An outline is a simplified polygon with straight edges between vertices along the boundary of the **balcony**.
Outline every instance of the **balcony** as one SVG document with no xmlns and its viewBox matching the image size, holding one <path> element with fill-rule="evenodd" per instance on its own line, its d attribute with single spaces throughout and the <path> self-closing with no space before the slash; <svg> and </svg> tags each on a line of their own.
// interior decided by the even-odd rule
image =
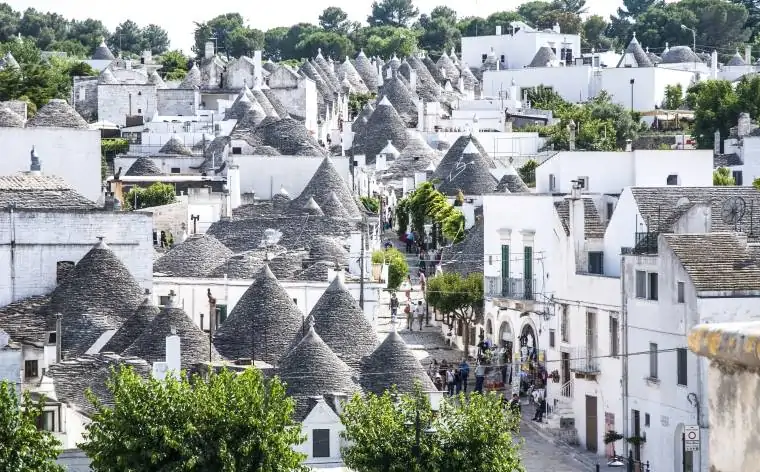
<svg viewBox="0 0 760 472">
<path fill-rule="evenodd" d="M 597 376 L 600 372 L 600 365 L 596 350 L 588 346 L 575 348 L 571 354 L 570 366 L 570 370 L 574 372 L 578 375 L 587 376 Z"/>
<path fill-rule="evenodd" d="M 517 300 L 535 300 L 536 279 L 531 279 L 504 277 L 485 277 L 485 297 L 506 298 Z"/>
</svg>

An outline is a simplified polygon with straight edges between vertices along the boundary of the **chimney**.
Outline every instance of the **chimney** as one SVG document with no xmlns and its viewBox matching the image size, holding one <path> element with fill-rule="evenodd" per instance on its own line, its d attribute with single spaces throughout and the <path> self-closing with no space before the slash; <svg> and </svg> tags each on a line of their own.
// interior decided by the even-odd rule
<svg viewBox="0 0 760 472">
<path fill-rule="evenodd" d="M 181 351 L 180 338 L 176 333 L 176 328 L 172 326 L 170 335 L 166 337 L 166 350 L 165 354 L 166 358 L 167 370 L 174 373 L 174 375 L 178 375 L 181 370 Z"/>
<path fill-rule="evenodd" d="M 721 139 L 722 139 L 721 135 L 720 130 L 716 130 L 714 134 L 714 154 L 720 154 L 721 148 Z"/>
<path fill-rule="evenodd" d="M 387 170 L 387 162 L 386 155 L 382 153 L 376 155 L 376 169 L 379 173 L 380 172 Z"/>
<path fill-rule="evenodd" d="M 260 87 L 263 85 L 262 72 L 262 51 L 257 49 L 254 53 L 254 83 L 256 87 Z"/>
<path fill-rule="evenodd" d="M 417 83 L 417 74 L 415 70 L 410 70 L 410 77 L 409 81 L 410 85 L 410 89 L 413 91 L 416 91 Z"/>
<path fill-rule="evenodd" d="M 205 43 L 204 54 L 204 59 L 208 59 L 214 56 L 215 54 L 215 43 L 212 41 L 208 41 Z"/>
<path fill-rule="evenodd" d="M 31 175 L 41 175 L 41 162 L 35 151 L 35 147 L 33 146 L 30 153 L 31 157 L 31 161 L 30 170 Z"/>
<path fill-rule="evenodd" d="M 744 54 L 745 56 L 744 61 L 745 59 L 745 64 L 749 66 L 752 62 L 752 46 L 750 45 L 746 45 L 745 48 L 745 52 Z"/>
<path fill-rule="evenodd" d="M 711 55 L 711 77 L 714 81 L 718 79 L 718 54 L 716 50 L 714 50 Z"/>
<path fill-rule="evenodd" d="M 577 181 L 572 181 L 572 186 L 571 195 L 568 201 L 569 213 L 570 233 L 573 241 L 576 266 L 576 270 L 581 270 L 585 271 L 584 263 L 585 245 L 585 215 L 584 200 L 581 195 L 580 183 Z"/>
<path fill-rule="evenodd" d="M 229 189 L 231 210 L 233 210 L 241 205 L 240 174 L 239 166 L 230 155 L 230 159 L 227 168 L 227 180 Z"/>
<path fill-rule="evenodd" d="M 209 306 L 209 331 L 212 335 L 216 329 L 216 312 L 217 302 L 216 298 L 212 296 L 210 288 L 207 290 L 207 294 Z"/>
<path fill-rule="evenodd" d="M 626 143 L 625 150 L 627 152 L 631 152 L 632 150 L 632 140 L 630 139 L 626 139 Z"/>
<path fill-rule="evenodd" d="M 174 308 L 175 306 L 175 302 L 176 294 L 173 289 L 169 291 L 167 303 L 163 306 L 166 308 Z"/>
<path fill-rule="evenodd" d="M 440 72 L 442 77 L 444 80 L 447 79 L 447 72 L 445 68 L 440 68 Z"/>
<path fill-rule="evenodd" d="M 417 104 L 418 118 L 418 130 L 424 133 L 425 129 L 425 105 L 424 100 L 420 99 Z"/>
<path fill-rule="evenodd" d="M 750 116 L 747 112 L 743 112 L 739 114 L 737 126 L 737 137 L 741 138 L 750 134 L 751 122 Z"/>
<path fill-rule="evenodd" d="M 571 151 L 575 151 L 576 143 L 576 125 L 575 123 L 572 119 L 568 125 L 569 139 L 569 150 Z"/>
<path fill-rule="evenodd" d="M 60 363 L 62 359 L 61 339 L 62 337 L 62 314 L 60 313 L 55 314 L 56 344 L 56 363 Z"/>
<path fill-rule="evenodd" d="M 386 79 L 389 80 L 393 77 L 393 71 L 391 67 L 388 67 L 386 71 Z"/>
<path fill-rule="evenodd" d="M 500 25 L 496 25 L 495 28 L 495 35 L 498 36 L 502 35 L 502 26 Z"/>
</svg>

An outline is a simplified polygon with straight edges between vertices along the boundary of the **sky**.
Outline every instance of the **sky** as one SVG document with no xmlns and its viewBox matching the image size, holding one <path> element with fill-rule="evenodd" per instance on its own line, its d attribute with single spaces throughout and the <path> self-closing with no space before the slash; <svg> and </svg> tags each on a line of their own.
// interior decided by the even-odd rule
<svg viewBox="0 0 760 472">
<path fill-rule="evenodd" d="M 223 13 L 238 12 L 247 20 L 250 26 L 263 30 L 278 26 L 288 26 L 301 22 L 317 23 L 318 16 L 327 6 L 337 6 L 347 12 L 351 20 L 365 22 L 371 8 L 372 0 L 286 0 L 282 1 L 240 0 L 219 0 L 206 2 L 171 0 L 130 0 L 113 4 L 108 1 L 60 0 L 5 0 L 13 9 L 22 11 L 30 7 L 43 12 L 50 11 L 58 13 L 65 17 L 81 20 L 89 17 L 101 20 L 111 31 L 124 20 L 131 19 L 142 27 L 155 22 L 169 33 L 172 49 L 180 48 L 189 54 L 193 41 L 194 22 L 203 22 Z M 523 1 L 513 0 L 415 0 L 414 4 L 419 8 L 421 13 L 429 13 L 435 6 L 444 5 L 456 10 L 460 16 L 487 16 L 495 11 L 513 10 Z M 587 0 L 590 13 L 608 16 L 616 10 L 619 1 Z"/>
</svg>

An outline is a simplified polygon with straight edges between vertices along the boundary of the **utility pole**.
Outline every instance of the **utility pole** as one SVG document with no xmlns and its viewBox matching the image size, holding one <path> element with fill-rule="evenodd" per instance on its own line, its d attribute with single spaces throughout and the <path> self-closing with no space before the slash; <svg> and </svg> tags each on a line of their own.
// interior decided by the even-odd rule
<svg viewBox="0 0 760 472">
<path fill-rule="evenodd" d="M 362 309 L 364 309 L 364 294 L 365 280 L 364 274 L 365 270 L 364 268 L 365 260 L 364 262 L 365 254 L 365 229 L 366 217 L 362 217 L 361 228 L 361 237 L 360 260 L 360 289 L 359 304 Z"/>
<path fill-rule="evenodd" d="M 199 221 L 200 215 L 191 215 L 191 219 L 193 222 L 193 233 L 194 235 L 197 234 L 197 222 Z"/>
</svg>

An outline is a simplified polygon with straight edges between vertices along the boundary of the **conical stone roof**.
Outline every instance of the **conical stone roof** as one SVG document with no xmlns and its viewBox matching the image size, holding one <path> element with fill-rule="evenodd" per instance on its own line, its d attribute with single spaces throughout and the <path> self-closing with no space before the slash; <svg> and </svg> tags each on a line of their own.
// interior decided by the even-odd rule
<svg viewBox="0 0 760 472">
<path fill-rule="evenodd" d="M 441 88 L 439 84 L 431 74 L 427 67 L 421 59 L 413 55 L 407 59 L 409 65 L 417 72 L 417 81 L 416 92 L 418 96 L 426 102 L 435 102 L 440 100 L 440 96 Z"/>
<path fill-rule="evenodd" d="M 441 157 L 440 153 L 429 146 L 422 136 L 417 131 L 410 134 L 407 145 L 390 165 L 383 178 L 393 178 L 411 177 L 418 172 L 424 172 L 432 165 L 437 166 L 440 161 Z"/>
<path fill-rule="evenodd" d="M 460 75 L 460 71 L 452 61 L 448 55 L 444 52 L 442 56 L 437 60 L 436 66 L 438 69 L 442 69 L 446 71 L 446 78 L 450 81 L 455 82 L 459 79 Z"/>
<path fill-rule="evenodd" d="M 2 106 L 0 109 L 0 127 L 11 128 L 24 128 L 24 122 L 23 118 L 6 106 Z"/>
<path fill-rule="evenodd" d="M 266 117 L 260 106 L 256 103 L 251 105 L 248 109 L 235 125 L 229 136 L 234 139 L 242 139 L 246 140 L 250 139 L 258 126 L 263 122 Z"/>
<path fill-rule="evenodd" d="M 129 347 L 142 335 L 159 312 L 159 308 L 155 306 L 149 298 L 148 297 L 122 325 L 101 350 L 101 352 L 113 352 L 119 354 L 123 353 Z"/>
<path fill-rule="evenodd" d="M 257 144 L 261 146 L 270 146 L 284 155 L 309 156 L 326 156 L 326 151 L 316 141 L 304 124 L 292 118 L 288 118 L 277 120 L 268 116 L 259 125 L 254 132 L 253 141 L 248 142 L 253 145 Z M 271 122 L 267 123 L 271 118 Z"/>
<path fill-rule="evenodd" d="M 291 117 L 287 109 L 277 96 L 275 91 L 269 88 L 265 89 L 261 89 L 261 91 L 267 99 L 273 108 L 278 117 L 283 119 Z"/>
<path fill-rule="evenodd" d="M 163 173 L 149 157 L 141 156 L 132 164 L 125 174 L 127 176 L 152 176 L 163 175 Z"/>
<path fill-rule="evenodd" d="M 274 364 L 280 360 L 300 331 L 304 317 L 289 295 L 279 283 L 267 265 L 266 265 L 232 310 L 229 316 L 215 334 L 214 343 L 221 354 L 230 359 L 253 358 Z"/>
<path fill-rule="evenodd" d="M 464 150 L 452 169 L 439 186 L 438 190 L 448 196 L 456 196 L 460 191 L 466 195 L 482 195 L 493 192 L 496 189 L 497 181 L 490 172 L 488 164 L 474 144 L 471 141 Z"/>
<path fill-rule="evenodd" d="M 461 76 L 463 80 L 464 89 L 468 91 L 474 91 L 479 82 L 478 80 L 467 65 L 462 68 Z"/>
<path fill-rule="evenodd" d="M 100 45 L 96 48 L 91 58 L 93 60 L 114 60 L 115 57 L 104 41 L 101 41 Z"/>
<path fill-rule="evenodd" d="M 351 367 L 358 369 L 362 358 L 372 353 L 377 345 L 377 338 L 373 327 L 366 318 L 362 310 L 339 276 L 336 276 L 312 309 L 309 315 L 314 324 L 315 329 L 322 339 L 339 358 Z"/>
<path fill-rule="evenodd" d="M 199 278 L 206 277 L 213 270 L 234 254 L 234 253 L 212 235 L 206 234 L 204 235 L 193 235 L 180 244 L 175 246 L 155 262 L 153 268 L 154 272 L 176 277 L 190 277 Z"/>
<path fill-rule="evenodd" d="M 250 109 L 254 108 L 254 102 L 241 92 L 241 93 L 232 105 L 225 112 L 225 119 L 229 120 L 232 119 L 241 119 Z M 256 102 L 255 102 L 259 109 L 263 112 L 263 108 Z"/>
<path fill-rule="evenodd" d="M 359 388 L 352 378 L 353 374 L 351 369 L 341 360 L 311 327 L 302 340 L 280 360 L 278 375 L 287 385 L 287 392 L 289 396 L 302 397 L 313 396 L 334 393 L 344 393 L 349 394 L 359 391 Z"/>
<path fill-rule="evenodd" d="M 312 261 L 328 261 L 333 263 L 338 267 L 344 267 L 348 265 L 349 261 L 349 253 L 341 243 L 335 237 L 319 236 L 315 236 L 309 243 L 309 259 Z"/>
<path fill-rule="evenodd" d="M 188 156 L 192 156 L 192 151 L 180 140 L 176 136 L 172 136 L 159 150 L 158 153 L 163 154 L 183 155 Z"/>
<path fill-rule="evenodd" d="M 357 56 L 353 63 L 354 67 L 361 77 L 370 92 L 376 93 L 378 89 L 378 82 L 379 78 L 377 70 L 372 64 L 365 54 L 363 49 Z"/>
<path fill-rule="evenodd" d="M 331 217 L 342 218 L 348 218 L 351 216 L 341 203 L 334 191 L 331 191 L 323 206 L 321 208 L 325 216 Z"/>
<path fill-rule="evenodd" d="M 303 210 L 308 214 L 315 216 L 325 216 L 322 210 L 319 206 L 314 200 L 313 198 L 310 198 L 304 206 Z"/>
<path fill-rule="evenodd" d="M 506 173 L 501 178 L 496 188 L 496 192 L 503 193 L 525 193 L 530 192 L 529 188 L 512 166 L 509 166 Z"/>
<path fill-rule="evenodd" d="M 548 67 L 553 64 L 558 60 L 556 56 L 552 50 L 546 44 L 537 51 L 528 67 L 537 68 L 544 67 Z"/>
<path fill-rule="evenodd" d="M 361 133 L 354 137 L 354 142 L 352 146 L 354 155 L 363 153 L 365 155 L 367 164 L 374 164 L 376 155 L 386 146 L 389 139 L 397 149 L 403 149 L 406 145 L 408 141 L 408 135 L 406 129 L 406 125 L 388 99 L 384 97 L 378 104 Z"/>
<path fill-rule="evenodd" d="M 38 110 L 34 117 L 27 121 L 26 128 L 36 127 L 68 128 L 85 129 L 89 129 L 89 125 L 74 108 L 69 105 L 66 100 L 58 99 L 51 99 L 49 102 Z"/>
<path fill-rule="evenodd" d="M 107 329 L 118 329 L 124 321 L 129 318 L 144 300 L 143 291 L 127 268 L 102 240 L 92 248 L 75 266 L 69 278 L 55 289 L 51 295 L 51 313 L 62 313 L 63 336 L 61 341 L 63 350 L 74 355 L 83 354 Z"/>
<path fill-rule="evenodd" d="M 252 89 L 251 92 L 256 100 L 259 104 L 263 110 L 267 117 L 272 117 L 276 119 L 280 119 L 280 117 L 277 113 L 274 107 L 266 96 L 261 89 Z"/>
<path fill-rule="evenodd" d="M 202 83 L 201 74 L 199 69 L 195 63 L 194 63 L 192 67 L 188 72 L 178 87 L 178 89 L 194 89 L 200 87 Z"/>
<path fill-rule="evenodd" d="M 636 38 L 635 34 L 634 34 L 626 49 L 617 66 L 618 67 L 622 67 L 625 65 L 634 65 L 638 67 L 654 67 L 648 56 Z"/>
<path fill-rule="evenodd" d="M 466 147 L 472 142 L 485 159 L 490 168 L 496 168 L 495 164 L 475 136 L 471 134 L 463 134 L 455 141 L 453 145 L 449 148 L 433 174 L 433 178 L 443 181 L 448 177 L 456 166 Z"/>
<path fill-rule="evenodd" d="M 429 56 L 424 56 L 421 60 L 437 83 L 441 84 L 444 79 L 443 75 L 440 70 L 436 64 Z"/>
<path fill-rule="evenodd" d="M 348 80 L 354 92 L 362 94 L 368 93 L 368 88 L 348 57 L 346 57 L 345 61 L 339 66 L 338 75 L 341 80 Z"/>
<path fill-rule="evenodd" d="M 374 111 L 374 106 L 369 102 L 365 104 L 365 105 L 354 120 L 352 127 L 352 131 L 355 137 L 366 123 L 369 118 Z"/>
<path fill-rule="evenodd" d="M 395 386 L 400 393 L 410 393 L 414 391 L 415 383 L 420 381 L 423 391 L 434 391 L 435 387 L 419 361 L 400 336 L 394 329 L 371 354 L 361 362 L 361 384 L 364 390 L 380 395 Z"/>
<path fill-rule="evenodd" d="M 734 56 L 730 59 L 727 65 L 732 67 L 737 66 L 745 66 L 746 64 L 744 60 L 741 56 L 738 51 L 737 51 Z"/>
<path fill-rule="evenodd" d="M 323 108 L 327 104 L 332 104 L 335 100 L 334 93 L 311 62 L 305 61 L 301 66 L 300 70 L 305 76 L 314 81 L 319 96 L 322 100 L 322 104 Z M 324 110 L 320 109 L 320 113 L 324 114 Z"/>
<path fill-rule="evenodd" d="M 403 120 L 406 126 L 411 127 L 417 126 L 418 118 L 418 113 L 417 104 L 408 88 L 403 84 L 399 78 L 395 77 L 385 81 L 380 92 L 382 96 L 387 98 L 391 103 Z"/>
<path fill-rule="evenodd" d="M 154 70 L 149 74 L 148 78 L 148 82 L 152 84 L 156 85 L 157 88 L 161 89 L 166 87 L 165 83 L 158 73 L 156 73 L 158 72 Z"/>
<path fill-rule="evenodd" d="M 321 206 L 326 203 L 331 193 L 335 194 L 340 202 L 352 217 L 357 217 L 361 216 L 359 209 L 346 181 L 340 175 L 330 159 L 326 156 L 299 196 L 291 201 L 290 205 L 297 208 L 303 207 L 311 197 Z"/>
<path fill-rule="evenodd" d="M 162 308 L 153 320 L 131 346 L 124 351 L 125 356 L 135 356 L 145 360 L 150 363 L 166 361 L 166 338 L 175 333 L 180 339 L 181 369 L 191 369 L 196 363 L 221 360 L 221 356 L 212 345 L 208 334 L 202 331 L 190 318 L 184 310 L 170 306 Z"/>
<path fill-rule="evenodd" d="M 98 78 L 98 84 L 118 84 L 119 82 L 114 75 L 110 68 L 105 68 L 101 73 Z"/>
<path fill-rule="evenodd" d="M 335 90 L 340 91 L 341 86 L 340 83 L 341 82 L 338 78 L 333 68 L 323 56 L 320 50 L 314 60 L 315 65 L 316 65 L 330 86 Z"/>
</svg>

